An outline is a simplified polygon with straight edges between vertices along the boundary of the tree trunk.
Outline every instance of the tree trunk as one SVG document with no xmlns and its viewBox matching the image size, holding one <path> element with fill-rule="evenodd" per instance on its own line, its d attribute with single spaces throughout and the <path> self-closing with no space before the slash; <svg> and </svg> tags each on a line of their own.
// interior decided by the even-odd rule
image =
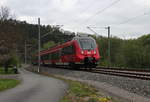
<svg viewBox="0 0 150 102">
<path fill-rule="evenodd" d="M 4 70 L 7 75 L 8 71 L 8 64 L 9 63 L 5 62 L 4 69 Z"/>
</svg>

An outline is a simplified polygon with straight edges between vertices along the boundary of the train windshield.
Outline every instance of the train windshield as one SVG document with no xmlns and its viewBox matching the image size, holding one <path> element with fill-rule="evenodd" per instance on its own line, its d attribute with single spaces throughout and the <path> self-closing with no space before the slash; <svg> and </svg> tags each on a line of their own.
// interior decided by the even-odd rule
<svg viewBox="0 0 150 102">
<path fill-rule="evenodd" d="M 81 38 L 80 40 L 79 38 L 79 43 L 81 48 L 84 50 L 91 50 L 96 48 L 96 44 L 94 39 L 90 38 Z"/>
</svg>

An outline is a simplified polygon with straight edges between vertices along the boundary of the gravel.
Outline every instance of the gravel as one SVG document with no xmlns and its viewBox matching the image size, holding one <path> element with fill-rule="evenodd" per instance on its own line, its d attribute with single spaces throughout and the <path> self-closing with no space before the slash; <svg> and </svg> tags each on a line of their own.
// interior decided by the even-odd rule
<svg viewBox="0 0 150 102">
<path fill-rule="evenodd" d="M 149 98 L 150 98 L 150 81 L 145 80 L 135 79 L 125 77 L 121 77 L 109 75 L 100 74 L 87 72 L 80 71 L 70 70 L 64 69 L 50 68 L 46 67 L 48 68 L 41 68 L 41 69 L 44 73 L 45 71 L 50 73 L 53 74 L 61 75 L 71 77 L 79 78 L 83 80 L 92 80 L 100 82 L 105 82 L 111 84 L 111 85 L 116 86 L 120 88 L 128 91 L 139 95 L 142 96 Z M 29 67 L 36 70 L 37 67 L 36 66 L 34 67 Z"/>
</svg>

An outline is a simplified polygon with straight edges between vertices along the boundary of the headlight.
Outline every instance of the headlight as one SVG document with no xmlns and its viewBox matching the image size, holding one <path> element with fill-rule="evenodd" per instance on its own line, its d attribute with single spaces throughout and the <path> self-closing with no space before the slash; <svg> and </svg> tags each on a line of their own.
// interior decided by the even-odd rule
<svg viewBox="0 0 150 102">
<path fill-rule="evenodd" d="M 94 54 L 96 54 L 96 51 L 94 49 Z"/>
<path fill-rule="evenodd" d="M 82 52 L 81 50 L 81 54 L 84 54 L 83 50 Z"/>
</svg>

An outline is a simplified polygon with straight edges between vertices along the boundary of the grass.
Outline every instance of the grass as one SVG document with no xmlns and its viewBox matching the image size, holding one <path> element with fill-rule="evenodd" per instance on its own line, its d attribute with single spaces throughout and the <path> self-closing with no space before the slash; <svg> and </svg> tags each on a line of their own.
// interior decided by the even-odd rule
<svg viewBox="0 0 150 102">
<path fill-rule="evenodd" d="M 0 74 L 10 74 L 15 74 L 12 68 L 8 68 L 8 72 L 6 73 L 5 73 L 4 68 L 1 68 L 0 66 Z"/>
<path fill-rule="evenodd" d="M 49 75 L 51 74 L 44 72 L 46 73 L 41 72 L 43 73 L 39 73 L 50 77 L 53 77 L 64 81 L 69 84 L 69 88 L 66 94 L 62 99 L 60 102 L 119 102 L 110 97 L 106 97 L 100 94 L 94 87 L 84 83 L 78 82 L 80 81 L 75 81 L 67 79 L 54 75 Z M 35 72 L 37 71 L 29 70 Z"/>
<path fill-rule="evenodd" d="M 45 75 L 48 76 L 53 77 L 64 81 L 69 84 L 69 89 L 66 94 L 62 99 L 60 102 L 116 102 L 115 100 L 109 97 L 102 96 L 98 91 L 97 89 L 92 86 L 89 85 L 78 81 L 75 81 L 67 79 L 53 75 L 49 75 L 48 73 L 40 73 Z"/>
<path fill-rule="evenodd" d="M 98 92 L 95 88 L 84 83 L 79 82 L 77 81 L 67 80 L 65 79 L 66 82 L 69 83 L 70 89 L 69 87 L 69 92 L 68 90 L 66 97 L 65 95 L 61 101 L 62 102 L 115 102 L 110 99 L 112 98 L 104 97 L 98 93 Z"/>
<path fill-rule="evenodd" d="M 18 85 L 20 82 L 19 80 L 11 79 L 0 79 L 0 91 L 4 91 L 4 90 L 12 88 Z"/>
<path fill-rule="evenodd" d="M 64 80 L 68 83 L 69 83 L 70 88 L 69 89 L 66 96 L 64 96 L 64 98 L 60 101 L 63 102 L 85 102 L 90 99 L 88 98 L 91 96 L 97 96 L 98 94 L 97 95 L 97 90 L 93 87 L 77 81 L 68 80 Z"/>
<path fill-rule="evenodd" d="M 73 92 L 75 96 L 84 97 L 84 96 L 88 96 L 94 94 L 96 94 L 96 89 L 87 85 L 80 82 L 68 80 L 67 81 L 70 85 L 70 91 L 72 94 Z"/>
</svg>

